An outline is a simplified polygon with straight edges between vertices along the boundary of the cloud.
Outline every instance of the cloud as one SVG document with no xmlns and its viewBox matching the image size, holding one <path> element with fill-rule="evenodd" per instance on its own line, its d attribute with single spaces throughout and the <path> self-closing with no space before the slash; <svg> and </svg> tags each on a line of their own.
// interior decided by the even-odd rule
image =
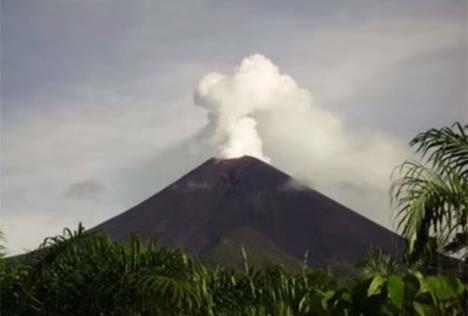
<svg viewBox="0 0 468 316">
<path fill-rule="evenodd" d="M 211 187 L 211 184 L 206 182 L 199 182 L 189 181 L 185 183 L 185 187 L 187 191 L 194 191 L 201 190 L 205 190 Z"/>
<path fill-rule="evenodd" d="M 299 181 L 295 179 L 291 179 L 281 184 L 280 189 L 284 191 L 296 191 L 307 190 L 313 187 L 310 185 L 308 186 L 300 181 Z"/>
<path fill-rule="evenodd" d="M 64 197 L 72 199 L 89 200 L 100 200 L 105 190 L 103 186 L 98 182 L 94 180 L 87 180 L 79 182 L 70 185 L 64 193 Z"/>
<path fill-rule="evenodd" d="M 257 123 L 253 116 L 259 111 L 268 109 L 276 105 L 275 100 L 290 89 L 289 85 L 295 85 L 289 77 L 279 75 L 277 68 L 267 59 L 260 55 L 254 55 L 244 59 L 239 67 L 230 76 L 217 73 L 209 73 L 202 78 L 195 92 L 195 104 L 208 109 L 209 127 L 211 129 L 208 142 L 217 147 L 217 156 L 224 158 L 233 158 L 248 155 L 254 156 L 265 161 L 269 161 L 262 151 L 262 141 L 256 130 Z"/>
<path fill-rule="evenodd" d="M 390 171 L 407 156 L 404 146 L 391 136 L 371 130 L 348 128 L 340 117 L 315 102 L 310 92 L 297 84 L 292 77 L 281 73 L 278 67 L 268 58 L 258 54 L 247 57 L 230 74 L 209 73 L 201 80 L 195 93 L 195 103 L 208 109 L 209 122 L 201 135 L 207 139 L 196 139 L 204 146 L 196 146 L 205 151 L 212 151 L 228 158 L 243 155 L 251 155 L 267 161 L 299 178 L 308 184 L 314 184 L 316 189 L 344 203 L 365 213 L 372 213 L 372 218 L 388 225 L 387 210 L 381 208 L 382 202 L 387 200 Z M 377 195 L 381 202 L 373 206 L 362 202 L 369 201 L 367 194 Z M 344 187 L 343 183 L 353 184 Z"/>
</svg>

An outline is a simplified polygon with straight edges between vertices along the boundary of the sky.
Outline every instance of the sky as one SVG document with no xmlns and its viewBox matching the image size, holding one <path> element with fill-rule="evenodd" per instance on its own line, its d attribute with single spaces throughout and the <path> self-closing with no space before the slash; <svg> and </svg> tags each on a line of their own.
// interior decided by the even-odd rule
<svg viewBox="0 0 468 316">
<path fill-rule="evenodd" d="M 468 122 L 467 2 L 463 0 L 325 1 L 95 1 L 1 0 L 0 92 L 1 116 L 1 198 L 0 228 L 5 233 L 10 254 L 33 249 L 47 236 L 58 234 L 65 227 L 75 228 L 80 221 L 89 228 L 131 207 L 169 184 L 227 146 L 230 135 L 240 135 L 249 141 L 258 136 L 264 160 L 385 227 L 393 228 L 387 193 L 392 170 L 400 161 L 413 157 L 407 142 L 419 132 L 429 128 L 449 125 L 456 121 Z M 245 104 L 242 114 L 243 122 L 233 133 L 230 115 Z"/>
</svg>

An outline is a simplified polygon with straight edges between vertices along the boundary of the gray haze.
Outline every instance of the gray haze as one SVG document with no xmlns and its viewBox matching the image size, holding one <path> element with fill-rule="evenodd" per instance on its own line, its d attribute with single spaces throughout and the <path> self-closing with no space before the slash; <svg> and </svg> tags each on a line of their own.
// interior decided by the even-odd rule
<svg viewBox="0 0 468 316">
<path fill-rule="evenodd" d="M 391 214 L 386 197 L 387 179 L 395 162 L 411 155 L 406 144 L 415 133 L 430 127 L 446 125 L 456 121 L 468 122 L 467 87 L 467 6 L 466 0 L 364 1 L 90 1 L 1 0 L 1 229 L 5 232 L 11 253 L 33 248 L 45 237 L 58 233 L 64 226 L 75 227 L 80 220 L 87 228 L 121 212 L 157 191 L 217 152 L 205 142 L 210 133 L 206 109 L 194 105 L 193 95 L 203 77 L 215 71 L 230 77 L 244 58 L 257 54 L 268 57 L 282 74 L 290 76 L 311 97 L 310 106 L 302 117 L 295 111 L 275 111 L 256 114 L 258 132 L 263 141 L 263 151 L 273 164 L 292 174 L 303 183 L 311 185 L 381 224 L 389 226 Z"/>
</svg>

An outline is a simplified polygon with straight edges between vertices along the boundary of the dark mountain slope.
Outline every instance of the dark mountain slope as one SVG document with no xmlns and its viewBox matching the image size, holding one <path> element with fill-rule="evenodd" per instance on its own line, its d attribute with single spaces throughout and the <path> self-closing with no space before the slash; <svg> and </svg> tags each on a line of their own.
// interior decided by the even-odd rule
<svg viewBox="0 0 468 316">
<path fill-rule="evenodd" d="M 278 263 L 268 257 L 283 256 L 279 261 L 300 262 L 305 252 L 309 251 L 309 263 L 322 266 L 332 261 L 356 262 L 373 245 L 395 253 L 403 248 L 402 240 L 393 233 L 314 190 L 301 185 L 291 177 L 275 168 L 255 158 L 246 156 L 235 159 L 222 160 L 213 158 L 207 161 L 168 187 L 133 208 L 95 227 L 110 233 L 113 238 L 124 241 L 134 232 L 146 240 L 155 234 L 163 245 L 181 246 L 194 255 L 198 255 L 209 261 L 222 261 L 223 252 L 230 253 L 242 244 L 252 253 L 249 257 L 255 257 L 254 252 L 264 252 L 259 261 L 262 265 L 269 262 Z"/>
</svg>

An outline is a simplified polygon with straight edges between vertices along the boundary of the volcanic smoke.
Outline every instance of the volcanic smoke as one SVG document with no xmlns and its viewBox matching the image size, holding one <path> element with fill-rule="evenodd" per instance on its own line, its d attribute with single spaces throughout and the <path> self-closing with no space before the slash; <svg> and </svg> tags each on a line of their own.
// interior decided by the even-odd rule
<svg viewBox="0 0 468 316">
<path fill-rule="evenodd" d="M 382 207 L 382 201 L 387 201 L 388 195 L 389 176 L 393 168 L 407 156 L 406 149 L 394 138 L 379 131 L 350 126 L 339 114 L 332 111 L 324 105 L 317 103 L 310 92 L 298 85 L 292 77 L 281 72 L 271 60 L 261 55 L 252 55 L 242 60 L 239 66 L 226 73 L 209 73 L 202 78 L 195 89 L 194 100 L 196 105 L 208 110 L 208 123 L 194 138 L 191 143 L 195 149 L 220 158 L 235 158 L 245 155 L 253 156 L 286 171 L 305 183 L 353 208 L 360 209 L 382 223 L 388 223 L 388 215 Z M 353 107 L 353 100 L 350 101 L 349 107 Z"/>
<path fill-rule="evenodd" d="M 195 104 L 209 110 L 209 125 L 213 128 L 212 141 L 216 144 L 218 157 L 225 158 L 233 158 L 248 155 L 256 157 L 269 163 L 270 159 L 263 152 L 262 140 L 257 130 L 257 122 L 255 115 L 263 111 L 267 111 L 285 105 L 282 101 L 290 98 L 291 94 L 297 93 L 298 86 L 290 76 L 280 74 L 279 69 L 268 59 L 261 55 L 254 55 L 244 59 L 231 75 L 227 75 L 216 73 L 209 73 L 202 78 L 195 92 Z"/>
</svg>

